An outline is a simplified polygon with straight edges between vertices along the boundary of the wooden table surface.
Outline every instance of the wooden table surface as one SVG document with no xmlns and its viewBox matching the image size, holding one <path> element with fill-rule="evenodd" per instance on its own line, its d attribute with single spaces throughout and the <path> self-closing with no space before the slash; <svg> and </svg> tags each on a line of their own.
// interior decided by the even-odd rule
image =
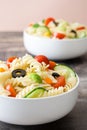
<svg viewBox="0 0 87 130">
<path fill-rule="evenodd" d="M 63 118 L 53 122 L 46 124 L 31 126 L 21 126 L 9 124 L 5 123 L 0 121 L 0 130 L 35 130 L 44 130 L 48 129 L 53 130 L 87 130 L 87 52 L 86 54 L 78 58 L 72 59 L 73 60 L 61 61 L 56 61 L 59 62 L 66 63 L 72 67 L 73 67 L 75 71 L 76 71 L 79 76 L 80 80 L 79 89 L 79 94 L 77 102 L 74 108 L 68 115 Z M 22 56 L 26 54 L 27 52 L 24 47 L 23 44 L 23 40 L 22 33 L 20 32 L 0 32 L 0 60 L 5 60 L 10 56 L 14 55 L 18 56 Z"/>
</svg>

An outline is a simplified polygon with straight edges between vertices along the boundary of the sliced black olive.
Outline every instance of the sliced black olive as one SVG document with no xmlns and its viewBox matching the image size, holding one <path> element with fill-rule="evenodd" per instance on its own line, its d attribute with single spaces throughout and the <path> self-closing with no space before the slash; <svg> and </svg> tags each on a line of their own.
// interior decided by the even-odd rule
<svg viewBox="0 0 87 130">
<path fill-rule="evenodd" d="M 52 76 L 55 78 L 59 77 L 60 75 L 58 73 L 54 72 L 53 74 L 52 72 Z"/>
<path fill-rule="evenodd" d="M 75 34 L 75 37 L 77 37 L 77 34 L 75 30 L 71 30 L 70 32 Z"/>
<path fill-rule="evenodd" d="M 24 77 L 26 75 L 26 71 L 22 69 L 17 69 L 12 71 L 12 76 L 13 78 L 20 77 Z"/>
<path fill-rule="evenodd" d="M 52 22 L 56 25 L 54 26 L 58 26 L 59 23 L 55 21 Z"/>
</svg>

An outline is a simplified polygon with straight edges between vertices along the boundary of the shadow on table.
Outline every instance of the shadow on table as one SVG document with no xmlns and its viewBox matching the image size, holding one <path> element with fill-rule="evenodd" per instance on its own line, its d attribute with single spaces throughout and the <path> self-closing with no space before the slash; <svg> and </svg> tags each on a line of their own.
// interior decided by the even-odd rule
<svg viewBox="0 0 87 130">
<path fill-rule="evenodd" d="M 26 126 L 22 125 L 23 126 L 19 125 L 14 125 L 2 122 L 1 121 L 2 125 L 2 129 L 0 129 L 1 130 L 59 130 L 57 129 L 62 130 L 68 130 L 67 127 L 68 124 L 68 128 L 69 126 L 70 130 L 74 130 L 73 126 L 71 129 L 71 123 L 67 124 L 69 122 L 70 122 L 70 119 L 68 115 L 64 117 L 63 118 L 50 123 L 43 124 L 39 125 L 24 125 Z M 4 125 L 4 129 L 3 127 Z"/>
<path fill-rule="evenodd" d="M 85 61 L 86 59 L 87 61 L 87 54 L 84 55 L 76 58 L 65 60 L 54 60 L 57 62 L 62 63 L 63 62 L 68 64 L 72 63 L 70 64 L 74 63 L 79 64 Z"/>
</svg>

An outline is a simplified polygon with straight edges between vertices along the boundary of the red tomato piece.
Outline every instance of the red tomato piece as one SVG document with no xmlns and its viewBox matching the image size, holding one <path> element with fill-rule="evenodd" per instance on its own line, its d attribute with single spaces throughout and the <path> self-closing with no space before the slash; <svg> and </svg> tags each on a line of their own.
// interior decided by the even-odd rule
<svg viewBox="0 0 87 130">
<path fill-rule="evenodd" d="M 51 21 L 55 21 L 55 19 L 51 17 L 47 18 L 45 21 L 45 25 L 47 26 Z"/>
<path fill-rule="evenodd" d="M 49 61 L 49 69 L 54 69 L 55 65 L 56 67 L 56 62 L 52 61 Z"/>
<path fill-rule="evenodd" d="M 61 86 L 65 86 L 66 83 L 65 78 L 64 76 L 61 76 L 57 77 L 57 83 L 56 83 L 52 86 L 55 88 L 57 88 Z"/>
<path fill-rule="evenodd" d="M 82 30 L 86 28 L 83 26 L 79 27 L 75 30 Z"/>
<path fill-rule="evenodd" d="M 58 33 L 54 36 L 59 39 L 63 39 L 66 35 L 62 33 Z"/>
<path fill-rule="evenodd" d="M 7 84 L 5 87 L 5 89 L 9 91 L 10 92 L 10 96 L 13 97 L 17 96 L 16 95 L 16 92 L 12 85 L 11 84 Z"/>
<path fill-rule="evenodd" d="M 10 63 L 14 62 L 12 61 L 14 60 L 18 57 L 14 56 L 11 56 L 13 57 L 9 57 L 6 62 L 8 67 L 10 68 Z"/>
<path fill-rule="evenodd" d="M 49 64 L 49 61 L 47 57 L 43 55 L 39 55 L 35 56 L 35 59 L 40 63 L 44 62 L 45 64 Z"/>
</svg>

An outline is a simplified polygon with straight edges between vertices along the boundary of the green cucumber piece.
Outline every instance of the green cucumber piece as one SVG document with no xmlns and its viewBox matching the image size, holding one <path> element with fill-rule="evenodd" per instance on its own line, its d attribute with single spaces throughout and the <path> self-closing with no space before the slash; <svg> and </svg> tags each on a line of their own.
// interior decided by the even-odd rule
<svg viewBox="0 0 87 130">
<path fill-rule="evenodd" d="M 39 26 L 36 31 L 36 33 L 40 33 L 43 34 L 47 32 L 51 35 L 51 33 L 48 27 L 44 26 Z"/>
<path fill-rule="evenodd" d="M 34 28 L 38 28 L 40 25 L 37 23 L 33 25 Z"/>
<path fill-rule="evenodd" d="M 43 19 L 42 22 L 43 24 L 45 21 L 45 19 Z"/>
<path fill-rule="evenodd" d="M 54 70 L 58 72 L 58 74 L 65 76 L 66 80 L 67 79 L 71 77 L 76 77 L 76 73 L 75 72 L 72 68 L 66 65 L 62 64 L 57 64 L 54 68 Z"/>
<path fill-rule="evenodd" d="M 33 81 L 36 83 L 42 83 L 42 80 L 40 76 L 36 73 L 31 73 L 27 75 L 29 76 L 28 77 Z"/>
<path fill-rule="evenodd" d="M 59 30 L 57 31 L 61 31 L 65 32 L 67 28 L 68 24 L 66 21 L 61 21 L 58 25 L 57 29 Z"/>
<path fill-rule="evenodd" d="M 43 96 L 41 95 L 43 95 L 45 91 L 48 91 L 46 89 L 41 87 L 38 87 L 34 89 L 25 96 L 24 98 L 38 98 Z"/>
<path fill-rule="evenodd" d="M 79 31 L 77 32 L 78 38 L 82 38 L 87 37 L 87 36 L 86 32 L 87 33 L 84 29 L 84 31 Z"/>
</svg>

